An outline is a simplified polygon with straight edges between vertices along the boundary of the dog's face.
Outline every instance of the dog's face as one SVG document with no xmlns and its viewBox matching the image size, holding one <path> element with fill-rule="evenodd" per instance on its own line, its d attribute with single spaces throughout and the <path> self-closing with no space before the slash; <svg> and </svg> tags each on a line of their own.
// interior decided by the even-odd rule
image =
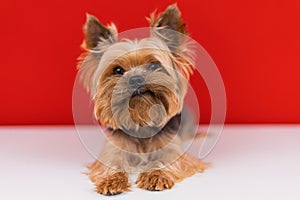
<svg viewBox="0 0 300 200">
<path fill-rule="evenodd" d="M 102 59 L 104 61 L 99 64 L 99 69 L 103 69 L 99 72 L 98 84 L 95 95 L 95 114 L 102 124 L 114 128 L 118 128 L 132 130 L 137 130 L 141 127 L 149 126 L 154 127 L 163 127 L 166 122 L 173 116 L 181 111 L 182 104 L 186 89 L 186 81 L 183 79 L 175 68 L 172 58 L 173 57 L 162 42 L 155 38 L 147 38 L 139 41 L 132 41 L 120 42 L 113 45 L 103 54 Z"/>
<path fill-rule="evenodd" d="M 189 76 L 192 72 L 192 64 L 189 50 L 184 42 L 184 24 L 182 24 L 179 10 L 174 6 L 167 9 L 163 15 L 156 17 L 153 14 L 150 22 L 152 27 L 150 37 L 139 40 L 117 40 L 117 31 L 114 25 L 106 27 L 101 24 L 95 17 L 89 15 L 86 23 L 84 27 L 85 39 L 83 46 L 90 51 L 84 56 L 80 65 L 81 74 L 85 85 L 94 99 L 94 111 L 96 118 L 100 121 L 102 125 L 116 129 L 137 131 L 143 127 L 152 127 L 161 128 L 175 115 L 181 112 L 184 98 L 187 88 L 187 83 Z"/>
</svg>

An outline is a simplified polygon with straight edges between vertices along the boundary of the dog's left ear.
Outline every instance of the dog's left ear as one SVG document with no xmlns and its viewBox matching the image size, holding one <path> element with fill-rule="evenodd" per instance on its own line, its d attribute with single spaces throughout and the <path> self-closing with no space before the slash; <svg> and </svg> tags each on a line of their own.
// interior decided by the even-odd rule
<svg viewBox="0 0 300 200">
<path fill-rule="evenodd" d="M 174 4 L 167 7 L 167 8 L 159 19 L 157 23 L 157 27 L 165 27 L 167 28 L 181 33 L 184 34 L 186 33 L 185 28 L 186 24 L 183 23 L 181 13 L 177 5 L 178 4 Z"/>
<path fill-rule="evenodd" d="M 156 15 L 155 12 L 150 15 L 150 18 L 148 18 L 151 28 L 151 35 L 160 39 L 167 45 L 170 51 L 174 56 L 177 68 L 186 79 L 189 79 L 190 75 L 193 73 L 194 65 L 193 51 L 189 45 L 190 45 L 186 40 L 187 31 L 185 30 L 186 24 L 182 22 L 181 12 L 178 8 L 177 3 L 172 5 L 168 6 L 166 10 L 162 14 Z"/>
<path fill-rule="evenodd" d="M 177 49 L 181 44 L 183 35 L 187 33 L 185 29 L 186 24 L 183 24 L 180 10 L 178 8 L 177 4 L 173 4 L 173 5 L 168 6 L 166 10 L 161 14 L 157 16 L 155 16 L 155 12 L 151 14 L 149 19 L 147 20 L 150 22 L 150 26 L 154 28 L 153 32 L 152 30 L 152 35 L 156 35 L 165 41 L 171 51 L 176 51 Z"/>
</svg>

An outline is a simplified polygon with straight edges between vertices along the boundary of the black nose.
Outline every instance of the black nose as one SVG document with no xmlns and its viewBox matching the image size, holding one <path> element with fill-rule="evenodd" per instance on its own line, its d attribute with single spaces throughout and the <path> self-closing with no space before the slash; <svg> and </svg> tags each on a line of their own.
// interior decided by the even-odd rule
<svg viewBox="0 0 300 200">
<path fill-rule="evenodd" d="M 130 88 L 135 89 L 139 88 L 140 87 L 145 85 L 145 79 L 141 76 L 133 76 L 131 77 L 130 77 L 128 82 L 130 87 Z"/>
</svg>

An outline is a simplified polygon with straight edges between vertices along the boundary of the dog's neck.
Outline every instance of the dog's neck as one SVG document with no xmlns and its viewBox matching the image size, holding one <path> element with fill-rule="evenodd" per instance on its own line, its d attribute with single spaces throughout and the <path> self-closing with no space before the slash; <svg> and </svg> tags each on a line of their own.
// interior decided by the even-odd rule
<svg viewBox="0 0 300 200">
<path fill-rule="evenodd" d="M 163 133 L 177 133 L 180 127 L 181 119 L 181 113 L 179 113 L 171 118 L 166 124 L 165 126 L 161 128 L 159 127 L 149 127 L 143 128 L 137 131 L 120 129 L 114 129 L 110 127 L 107 128 L 108 133 L 112 134 L 116 133 L 120 134 L 121 133 L 126 134 L 131 137 L 142 138 L 147 138 L 151 137 L 148 135 L 157 136 Z"/>
</svg>

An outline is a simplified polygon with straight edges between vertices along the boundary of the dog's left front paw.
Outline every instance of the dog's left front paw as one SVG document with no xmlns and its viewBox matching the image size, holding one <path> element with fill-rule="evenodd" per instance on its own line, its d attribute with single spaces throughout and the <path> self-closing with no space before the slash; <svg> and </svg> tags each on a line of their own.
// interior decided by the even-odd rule
<svg viewBox="0 0 300 200">
<path fill-rule="evenodd" d="M 165 189 L 171 189 L 174 185 L 174 181 L 169 177 L 161 170 L 153 170 L 155 171 L 141 173 L 138 178 L 136 182 L 136 183 L 138 186 L 140 188 L 152 191 L 161 191 Z"/>
</svg>

